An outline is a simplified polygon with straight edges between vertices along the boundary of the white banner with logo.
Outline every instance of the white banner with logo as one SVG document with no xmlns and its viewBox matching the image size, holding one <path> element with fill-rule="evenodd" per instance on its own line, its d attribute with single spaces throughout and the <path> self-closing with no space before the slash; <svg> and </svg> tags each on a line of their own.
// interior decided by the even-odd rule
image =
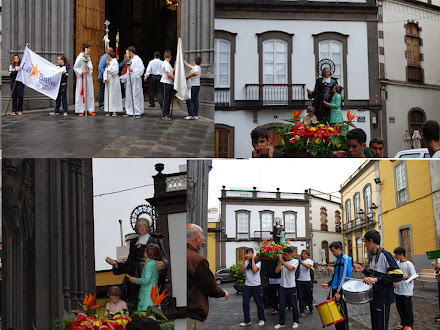
<svg viewBox="0 0 440 330">
<path fill-rule="evenodd" d="M 63 69 L 38 55 L 32 51 L 26 46 L 21 62 L 21 70 L 18 72 L 16 80 L 21 82 L 28 87 L 33 89 L 55 100 L 56 100 L 59 90 Z"/>
</svg>

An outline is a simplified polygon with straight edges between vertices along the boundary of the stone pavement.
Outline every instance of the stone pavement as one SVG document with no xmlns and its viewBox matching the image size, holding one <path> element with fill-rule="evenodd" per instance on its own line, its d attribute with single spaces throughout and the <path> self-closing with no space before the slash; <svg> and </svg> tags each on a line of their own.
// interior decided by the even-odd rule
<svg viewBox="0 0 440 330">
<path fill-rule="evenodd" d="M 79 117 L 74 111 L 74 106 L 69 107 L 69 116 L 62 115 L 52 116 L 48 115 L 54 109 L 24 111 L 23 116 L 10 116 L 10 110 L 7 116 L 2 115 L 2 133 L 3 157 L 14 158 L 87 158 L 140 157 L 207 158 L 214 157 L 214 140 L 215 136 L 214 121 L 200 116 L 198 120 L 183 120 L 187 113 L 174 105 L 173 120 L 169 121 L 162 120 L 162 113 L 158 105 L 154 108 L 149 108 L 149 103 L 145 102 L 145 114 L 140 119 L 124 118 L 121 113 L 114 117 L 106 117 L 103 111 L 98 111 L 96 116 Z"/>
<path fill-rule="evenodd" d="M 258 320 L 256 306 L 253 300 L 251 300 L 251 325 L 243 328 L 238 325 L 243 321 L 242 300 L 242 294 L 237 294 L 231 283 L 225 283 L 220 286 L 230 293 L 230 297 L 227 301 L 223 298 L 215 299 L 210 297 L 210 311 L 208 318 L 205 322 L 205 329 L 268 329 L 272 329 L 278 322 L 278 315 L 271 315 L 271 308 L 265 313 L 267 320 L 267 325 L 263 327 L 257 327 Z M 415 321 L 414 328 L 417 330 L 440 329 L 440 324 L 434 321 L 434 317 L 438 315 L 439 311 L 436 288 L 421 290 L 421 283 L 417 283 L 415 293 L 416 295 L 413 299 L 413 308 Z M 361 305 L 348 304 L 349 323 L 351 330 L 364 330 L 371 329 L 369 309 L 369 303 Z M 298 329 L 311 330 L 321 329 L 322 325 L 315 307 L 312 315 L 307 314 L 303 317 L 300 317 L 300 325 Z M 318 285 L 314 285 L 314 305 L 325 301 L 328 291 Z M 391 307 L 389 330 L 399 323 L 399 317 L 394 303 Z M 283 329 L 290 329 L 293 323 L 292 316 L 292 312 L 288 310 L 286 320 L 286 327 Z M 317 280 L 325 283 L 331 279 L 328 278 L 321 278 Z M 332 325 L 329 329 L 335 329 Z"/>
</svg>

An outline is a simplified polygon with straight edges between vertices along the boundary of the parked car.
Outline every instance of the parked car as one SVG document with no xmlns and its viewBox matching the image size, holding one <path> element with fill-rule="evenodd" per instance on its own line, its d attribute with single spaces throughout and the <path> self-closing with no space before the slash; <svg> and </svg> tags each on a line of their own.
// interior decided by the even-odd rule
<svg viewBox="0 0 440 330">
<path fill-rule="evenodd" d="M 230 279 L 229 270 L 230 269 L 221 269 L 216 272 L 215 276 L 217 284 L 219 285 L 225 282 L 231 282 L 232 280 Z"/>
<path fill-rule="evenodd" d="M 412 149 L 400 151 L 396 154 L 394 158 L 430 158 L 429 152 L 427 148 L 422 148 L 418 149 Z"/>
</svg>

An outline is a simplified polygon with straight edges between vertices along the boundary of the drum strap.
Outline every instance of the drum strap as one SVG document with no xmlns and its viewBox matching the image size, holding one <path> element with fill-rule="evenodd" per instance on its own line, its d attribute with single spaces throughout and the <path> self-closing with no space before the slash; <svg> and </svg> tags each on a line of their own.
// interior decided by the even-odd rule
<svg viewBox="0 0 440 330">
<path fill-rule="evenodd" d="M 382 247 L 379 247 L 375 256 L 375 266 L 376 266 L 379 260 L 380 254 L 382 253 L 383 249 Z"/>
</svg>

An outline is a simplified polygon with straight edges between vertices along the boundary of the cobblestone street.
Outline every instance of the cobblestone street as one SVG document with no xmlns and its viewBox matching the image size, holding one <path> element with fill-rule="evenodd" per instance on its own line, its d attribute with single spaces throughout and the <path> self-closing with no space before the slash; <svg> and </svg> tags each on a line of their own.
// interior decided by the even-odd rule
<svg viewBox="0 0 440 330">
<path fill-rule="evenodd" d="M 267 325 L 263 327 L 257 327 L 258 320 L 256 306 L 253 300 L 251 300 L 251 326 L 242 328 L 238 324 L 243 321 L 242 300 L 242 295 L 236 293 L 232 283 L 225 283 L 220 286 L 230 293 L 230 297 L 227 301 L 223 298 L 215 299 L 210 297 L 210 312 L 208 318 L 205 322 L 205 329 L 272 329 L 278 322 L 278 315 L 271 315 L 271 308 L 265 313 L 267 320 Z M 429 283 L 424 285 L 424 290 L 420 282 L 415 284 L 415 296 L 413 298 L 413 306 L 415 322 L 414 329 L 421 330 L 425 330 L 440 329 L 440 324 L 434 321 L 434 317 L 438 315 L 439 311 L 436 285 Z M 351 330 L 364 330 L 371 329 L 370 323 L 369 304 L 358 305 L 348 304 L 349 323 Z M 323 328 L 315 307 L 312 315 L 307 314 L 303 317 L 300 317 L 300 324 L 299 329 L 305 329 L 310 330 Z M 328 291 L 315 284 L 314 289 L 314 305 L 325 301 Z M 390 330 L 399 323 L 399 317 L 394 303 L 391 308 L 389 327 Z M 283 329 L 290 329 L 293 323 L 292 318 L 292 312 L 288 311 L 286 319 L 286 327 Z M 330 278 L 320 278 L 319 281 L 325 283 Z M 332 325 L 329 329 L 335 329 Z"/>
<path fill-rule="evenodd" d="M 48 115 L 53 109 L 25 111 L 22 116 L 2 116 L 2 135 L 3 157 L 13 158 L 17 157 L 22 158 L 58 158 L 69 157 L 73 158 L 153 157 L 172 157 L 177 158 L 214 157 L 214 121 L 200 116 L 198 120 L 183 120 L 187 113 L 174 106 L 173 120 L 169 121 L 162 120 L 161 110 L 156 104 L 156 108 L 149 108 L 146 101 L 144 114 L 140 119 L 126 118 L 119 114 L 115 117 L 106 117 L 103 111 L 98 111 L 96 116 L 79 117 L 74 111 L 74 106 L 69 107 L 68 116 L 59 115 L 53 116 Z"/>
</svg>

